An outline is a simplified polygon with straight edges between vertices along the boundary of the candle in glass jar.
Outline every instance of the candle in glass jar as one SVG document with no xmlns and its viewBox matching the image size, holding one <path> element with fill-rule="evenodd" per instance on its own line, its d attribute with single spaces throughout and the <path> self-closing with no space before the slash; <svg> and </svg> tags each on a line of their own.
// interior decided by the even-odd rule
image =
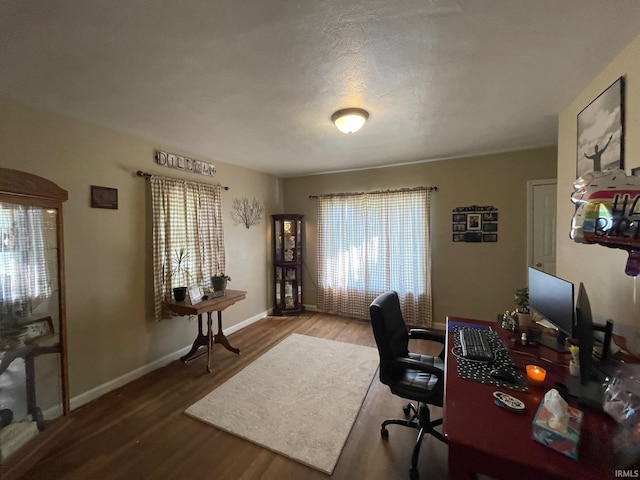
<svg viewBox="0 0 640 480">
<path fill-rule="evenodd" d="M 541 385 L 544 381 L 546 377 L 546 370 L 538 366 L 534 365 L 527 365 L 526 367 L 527 377 L 531 384 L 536 385 Z"/>
</svg>

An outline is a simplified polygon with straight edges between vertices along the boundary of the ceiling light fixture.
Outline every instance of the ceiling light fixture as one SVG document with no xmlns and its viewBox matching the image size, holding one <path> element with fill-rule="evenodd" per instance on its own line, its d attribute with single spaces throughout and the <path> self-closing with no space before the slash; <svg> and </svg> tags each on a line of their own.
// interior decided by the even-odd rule
<svg viewBox="0 0 640 480">
<path fill-rule="evenodd" d="M 339 130 L 345 133 L 356 133 L 364 124 L 369 116 L 368 112 L 359 108 L 349 108 L 336 111 L 331 117 L 331 119 Z"/>
</svg>

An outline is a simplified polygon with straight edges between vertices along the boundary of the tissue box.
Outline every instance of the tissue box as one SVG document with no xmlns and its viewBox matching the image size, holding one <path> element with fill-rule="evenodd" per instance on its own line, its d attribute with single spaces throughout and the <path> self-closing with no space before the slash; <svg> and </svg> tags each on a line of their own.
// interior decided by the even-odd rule
<svg viewBox="0 0 640 480">
<path fill-rule="evenodd" d="M 552 428 L 548 425 L 548 421 L 551 415 L 542 402 L 539 407 L 534 418 L 532 433 L 533 439 L 575 460 L 578 458 L 578 446 L 580 438 L 581 425 L 583 420 L 583 412 L 570 406 L 568 408 L 570 416 L 566 432 L 560 432 Z"/>
</svg>

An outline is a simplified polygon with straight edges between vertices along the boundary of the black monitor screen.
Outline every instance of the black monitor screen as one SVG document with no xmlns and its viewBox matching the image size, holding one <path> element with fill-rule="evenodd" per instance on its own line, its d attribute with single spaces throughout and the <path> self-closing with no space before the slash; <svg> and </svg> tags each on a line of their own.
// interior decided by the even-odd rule
<svg viewBox="0 0 640 480">
<path fill-rule="evenodd" d="M 530 308 L 546 319 L 559 329 L 565 335 L 558 335 L 563 338 L 567 335 L 573 335 L 574 321 L 574 287 L 573 283 L 567 281 L 533 268 L 528 268 L 528 274 L 529 302 Z"/>
<path fill-rule="evenodd" d="M 576 330 L 575 335 L 579 342 L 579 358 L 581 383 L 586 384 L 591 374 L 593 345 L 593 323 L 590 303 L 584 287 L 583 283 L 580 283 L 576 305 Z"/>
</svg>

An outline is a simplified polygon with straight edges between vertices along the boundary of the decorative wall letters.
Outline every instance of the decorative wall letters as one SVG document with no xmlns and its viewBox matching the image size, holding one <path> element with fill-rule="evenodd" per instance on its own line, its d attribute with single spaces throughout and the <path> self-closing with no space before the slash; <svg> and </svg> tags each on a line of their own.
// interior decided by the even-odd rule
<svg viewBox="0 0 640 480">
<path fill-rule="evenodd" d="M 158 164 L 164 166 L 178 169 L 209 176 L 214 176 L 216 173 L 216 169 L 214 165 L 174 154 L 161 151 L 156 151 L 155 157 Z"/>
</svg>

